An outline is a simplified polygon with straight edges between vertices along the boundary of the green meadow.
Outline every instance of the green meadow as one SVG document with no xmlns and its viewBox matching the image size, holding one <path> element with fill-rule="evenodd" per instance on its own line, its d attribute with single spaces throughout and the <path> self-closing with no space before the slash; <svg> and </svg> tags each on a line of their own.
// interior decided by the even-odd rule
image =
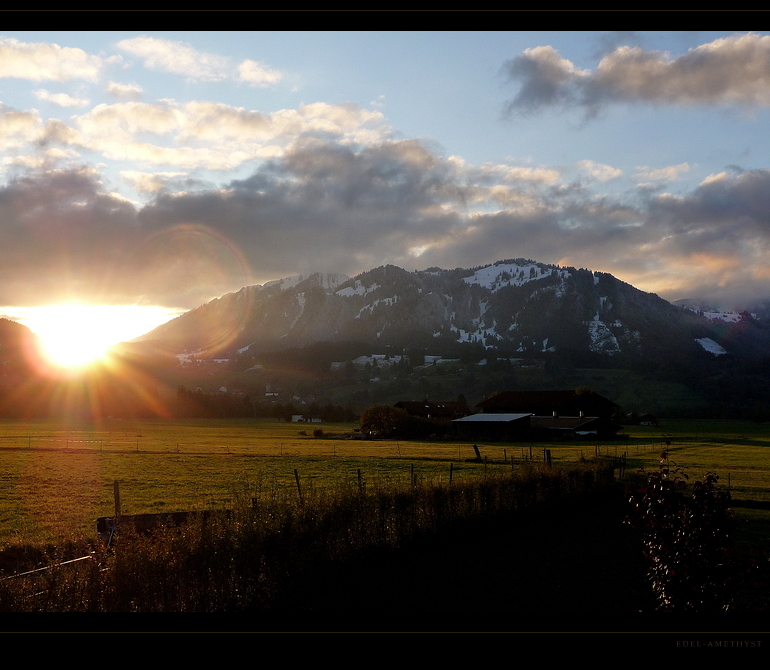
<svg viewBox="0 0 770 670">
<path fill-rule="evenodd" d="M 240 498 L 279 493 L 289 498 L 325 490 L 393 488 L 416 481 L 427 483 L 450 483 L 510 472 L 529 460 L 543 461 L 543 450 L 549 448 L 554 465 L 628 453 L 627 477 L 641 468 L 657 468 L 663 450 L 695 480 L 710 471 L 720 474 L 720 484 L 731 488 L 739 520 L 747 521 L 752 533 L 763 535 L 770 525 L 766 502 L 770 505 L 770 425 L 745 422 L 669 421 L 654 427 L 626 427 L 628 438 L 612 442 L 494 443 L 478 444 L 483 462 L 472 462 L 474 451 L 468 442 L 361 441 L 345 437 L 355 426 L 335 424 L 296 424 L 257 420 L 145 420 L 133 422 L 117 420 L 90 425 L 45 421 L 0 423 L 0 542 L 55 542 L 70 538 L 94 538 L 96 518 L 114 514 L 114 483 L 118 481 L 122 514 L 218 509 L 232 507 Z M 313 437 L 317 429 L 324 431 L 324 438 Z"/>
</svg>

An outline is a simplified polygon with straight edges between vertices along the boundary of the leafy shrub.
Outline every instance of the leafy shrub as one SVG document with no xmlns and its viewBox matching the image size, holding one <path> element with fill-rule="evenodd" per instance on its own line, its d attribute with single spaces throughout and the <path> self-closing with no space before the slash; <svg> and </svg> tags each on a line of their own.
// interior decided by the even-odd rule
<svg viewBox="0 0 770 670">
<path fill-rule="evenodd" d="M 640 487 L 628 490 L 631 512 L 625 522 L 642 531 L 645 556 L 649 564 L 649 577 L 661 610 L 703 612 L 731 611 L 738 608 L 742 596 L 758 566 L 759 562 L 746 563 L 739 556 L 733 542 L 735 520 L 730 505 L 730 492 L 718 487 L 718 474 L 709 472 L 688 490 L 688 476 L 682 467 L 668 459 L 668 454 L 663 452 L 657 472 L 648 473 L 641 471 L 646 480 Z"/>
</svg>

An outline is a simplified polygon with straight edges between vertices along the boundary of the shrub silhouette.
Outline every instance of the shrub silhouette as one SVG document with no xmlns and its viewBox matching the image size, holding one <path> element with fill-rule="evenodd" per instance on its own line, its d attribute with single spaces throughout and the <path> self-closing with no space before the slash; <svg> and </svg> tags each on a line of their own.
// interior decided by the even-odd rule
<svg viewBox="0 0 770 670">
<path fill-rule="evenodd" d="M 641 486 L 628 490 L 631 512 L 625 522 L 642 531 L 645 556 L 649 564 L 648 576 L 659 604 L 657 609 L 665 611 L 717 612 L 739 609 L 742 595 L 749 586 L 759 564 L 756 560 L 747 562 L 740 558 L 733 542 L 735 519 L 730 507 L 731 493 L 718 487 L 718 474 L 709 472 L 688 490 L 688 476 L 682 467 L 669 459 L 665 451 L 661 456 L 658 472 L 642 472 L 646 480 Z"/>
</svg>

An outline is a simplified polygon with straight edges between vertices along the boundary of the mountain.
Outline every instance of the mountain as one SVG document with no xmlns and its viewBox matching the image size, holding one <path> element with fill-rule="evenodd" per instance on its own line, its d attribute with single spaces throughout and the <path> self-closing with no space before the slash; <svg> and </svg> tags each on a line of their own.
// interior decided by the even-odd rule
<svg viewBox="0 0 770 670">
<path fill-rule="evenodd" d="M 708 358 L 724 354 L 755 357 L 770 353 L 770 330 L 746 313 L 729 320 L 711 320 L 689 306 L 676 306 L 654 294 L 643 292 L 607 273 L 546 264 L 519 258 L 468 269 L 445 270 L 438 268 L 410 272 L 392 265 L 379 267 L 354 277 L 317 273 L 248 287 L 214 300 L 180 316 L 135 341 L 145 349 L 157 348 L 178 355 L 195 352 L 205 356 L 261 353 L 325 342 L 363 341 L 375 350 L 388 347 L 400 350 L 422 348 L 447 355 L 464 350 L 526 358 L 550 358 L 581 365 L 609 362 L 616 368 L 634 361 L 654 361 L 656 365 Z"/>
<path fill-rule="evenodd" d="M 39 350 L 40 345 L 37 337 L 30 329 L 23 325 L 8 319 L 0 318 L 0 384 L 16 378 L 17 375 L 28 375 L 30 370 L 30 362 L 33 358 L 30 354 Z"/>
</svg>

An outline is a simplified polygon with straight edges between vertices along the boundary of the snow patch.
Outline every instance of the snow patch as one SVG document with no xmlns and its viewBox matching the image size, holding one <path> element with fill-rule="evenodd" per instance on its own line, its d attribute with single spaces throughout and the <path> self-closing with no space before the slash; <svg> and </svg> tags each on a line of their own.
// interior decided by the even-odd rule
<svg viewBox="0 0 770 670">
<path fill-rule="evenodd" d="M 350 297 L 356 295 L 364 295 L 379 288 L 379 285 L 375 283 L 366 288 L 360 280 L 355 280 L 355 286 L 337 290 L 336 294 L 343 297 Z"/>
<path fill-rule="evenodd" d="M 381 303 L 386 305 L 390 305 L 395 304 L 398 300 L 398 296 L 391 297 L 382 299 L 378 299 L 371 303 L 361 308 L 358 313 L 354 318 L 360 318 L 365 310 L 369 310 L 369 314 L 373 313 L 374 309 L 377 305 Z"/>
<path fill-rule="evenodd" d="M 596 319 L 587 323 L 591 343 L 589 346 L 590 350 L 596 353 L 602 353 L 610 355 L 621 352 L 617 339 L 605 323 Z"/>
<path fill-rule="evenodd" d="M 544 268 L 534 263 L 529 263 L 522 265 L 515 263 L 502 263 L 488 266 L 475 271 L 473 275 L 463 279 L 467 284 L 476 284 L 495 292 L 506 286 L 520 286 L 531 281 L 539 280 L 552 275 L 556 273 L 561 279 L 571 276 L 568 272 L 557 268 Z"/>
<path fill-rule="evenodd" d="M 717 356 L 728 353 L 724 348 L 711 338 L 703 338 L 697 339 L 696 337 L 696 341 L 707 351 Z"/>
<path fill-rule="evenodd" d="M 702 315 L 711 320 L 720 320 L 724 321 L 728 323 L 735 323 L 741 321 L 741 315 L 731 312 L 705 311 Z"/>
</svg>

